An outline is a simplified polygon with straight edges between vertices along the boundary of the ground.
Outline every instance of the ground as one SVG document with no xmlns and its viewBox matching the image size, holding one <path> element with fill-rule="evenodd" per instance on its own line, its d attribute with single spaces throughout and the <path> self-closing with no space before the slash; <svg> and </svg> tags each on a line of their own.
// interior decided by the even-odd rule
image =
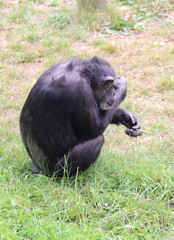
<svg viewBox="0 0 174 240">
<path fill-rule="evenodd" d="M 155 17 L 139 23 L 143 27 L 139 29 L 126 20 L 126 30 L 119 32 L 115 29 L 108 28 L 122 10 L 128 17 L 136 5 L 139 10 L 136 14 L 141 17 L 145 5 L 144 1 L 134 1 L 134 5 L 127 5 L 123 7 L 121 0 L 116 7 L 115 1 L 109 1 L 107 11 L 88 14 L 77 11 L 75 1 L 42 0 L 18 1 L 7 0 L 9 1 L 0 1 L 1 15 L 0 22 L 0 88 L 0 106 L 1 110 L 0 121 L 0 131 L 1 137 L 0 152 L 1 156 L 0 175 L 0 235 L 2 240 L 25 239 L 46 239 L 87 240 L 110 239 L 127 240 L 152 239 L 167 240 L 174 239 L 173 215 L 174 211 L 174 173 L 173 169 L 174 157 L 174 68 L 174 15 L 172 1 L 152 1 L 161 16 Z M 143 137 L 132 139 L 124 134 L 125 127 L 109 126 L 105 133 L 105 144 L 98 160 L 89 170 L 73 179 L 64 178 L 59 181 L 55 181 L 42 175 L 34 176 L 30 173 L 31 162 L 21 142 L 18 122 L 20 112 L 29 91 L 39 76 L 49 67 L 61 60 L 72 56 L 85 57 L 90 57 L 98 55 L 108 60 L 114 67 L 118 75 L 123 75 L 127 79 L 128 89 L 127 97 L 122 106 L 137 114 L 142 121 Z M 154 7 L 150 5 L 147 11 L 155 12 Z"/>
</svg>

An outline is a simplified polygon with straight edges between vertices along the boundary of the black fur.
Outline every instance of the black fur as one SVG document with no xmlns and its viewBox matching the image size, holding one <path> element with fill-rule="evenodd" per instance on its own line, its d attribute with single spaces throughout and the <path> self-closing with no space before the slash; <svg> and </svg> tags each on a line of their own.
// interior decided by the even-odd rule
<svg viewBox="0 0 174 240">
<path fill-rule="evenodd" d="M 122 102 L 126 95 L 126 83 L 123 77 L 117 78 L 113 69 L 107 61 L 98 57 L 90 59 L 80 59 L 76 58 L 69 61 L 62 62 L 47 70 L 38 80 L 31 90 L 22 110 L 20 117 L 20 127 L 22 139 L 27 151 L 33 162 L 32 172 L 37 174 L 40 170 L 45 174 L 50 176 L 54 173 L 57 177 L 62 177 L 66 171 L 68 175 L 73 176 L 78 170 L 82 171 L 88 168 L 96 160 L 100 153 L 101 148 L 104 142 L 103 132 L 110 123 L 119 124 L 124 124 L 128 129 L 140 129 L 140 123 L 137 117 L 126 110 L 118 108 L 119 104 Z M 102 99 L 108 99 L 112 98 L 114 105 L 108 109 L 104 110 L 100 109 L 100 101 L 104 101 L 104 106 L 111 102 Z M 108 90 L 107 84 L 115 84 L 112 90 Z M 111 80 L 104 80 L 107 76 L 111 76 Z M 103 93 L 104 90 L 104 97 L 100 97 Z"/>
</svg>

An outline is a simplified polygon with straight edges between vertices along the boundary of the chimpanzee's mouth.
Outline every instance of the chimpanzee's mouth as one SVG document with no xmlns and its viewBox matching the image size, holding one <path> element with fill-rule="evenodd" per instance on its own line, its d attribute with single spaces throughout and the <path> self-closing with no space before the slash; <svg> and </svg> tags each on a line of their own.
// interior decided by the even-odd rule
<svg viewBox="0 0 174 240">
<path fill-rule="evenodd" d="M 110 103 L 111 102 L 106 102 L 108 105 L 112 107 L 114 105 Z"/>
</svg>

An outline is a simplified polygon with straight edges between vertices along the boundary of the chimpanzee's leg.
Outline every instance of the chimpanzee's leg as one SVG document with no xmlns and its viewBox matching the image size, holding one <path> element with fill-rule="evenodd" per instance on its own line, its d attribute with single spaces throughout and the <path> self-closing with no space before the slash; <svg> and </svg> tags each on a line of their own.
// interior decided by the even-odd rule
<svg viewBox="0 0 174 240">
<path fill-rule="evenodd" d="M 75 146 L 64 158 L 60 159 L 58 163 L 55 168 L 55 175 L 59 177 L 61 177 L 65 174 L 71 176 L 75 175 L 77 171 L 83 171 L 87 169 L 91 164 L 95 162 L 98 157 L 100 153 L 100 151 L 104 142 L 104 138 L 102 134 L 100 136 L 94 139 L 86 141 Z"/>
</svg>

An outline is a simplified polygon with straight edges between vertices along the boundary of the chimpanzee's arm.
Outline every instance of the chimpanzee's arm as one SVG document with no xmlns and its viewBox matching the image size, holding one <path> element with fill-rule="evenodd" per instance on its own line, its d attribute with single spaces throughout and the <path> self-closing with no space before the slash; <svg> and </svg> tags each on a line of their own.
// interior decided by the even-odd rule
<svg viewBox="0 0 174 240">
<path fill-rule="evenodd" d="M 127 110 L 120 108 L 118 109 L 117 109 L 115 113 L 111 123 L 118 124 L 116 125 L 122 124 L 127 127 L 127 130 L 124 132 L 128 135 L 133 137 L 140 136 L 142 135 L 142 131 L 138 130 L 139 129 L 141 128 L 141 123 L 139 119 L 132 113 Z"/>
</svg>

